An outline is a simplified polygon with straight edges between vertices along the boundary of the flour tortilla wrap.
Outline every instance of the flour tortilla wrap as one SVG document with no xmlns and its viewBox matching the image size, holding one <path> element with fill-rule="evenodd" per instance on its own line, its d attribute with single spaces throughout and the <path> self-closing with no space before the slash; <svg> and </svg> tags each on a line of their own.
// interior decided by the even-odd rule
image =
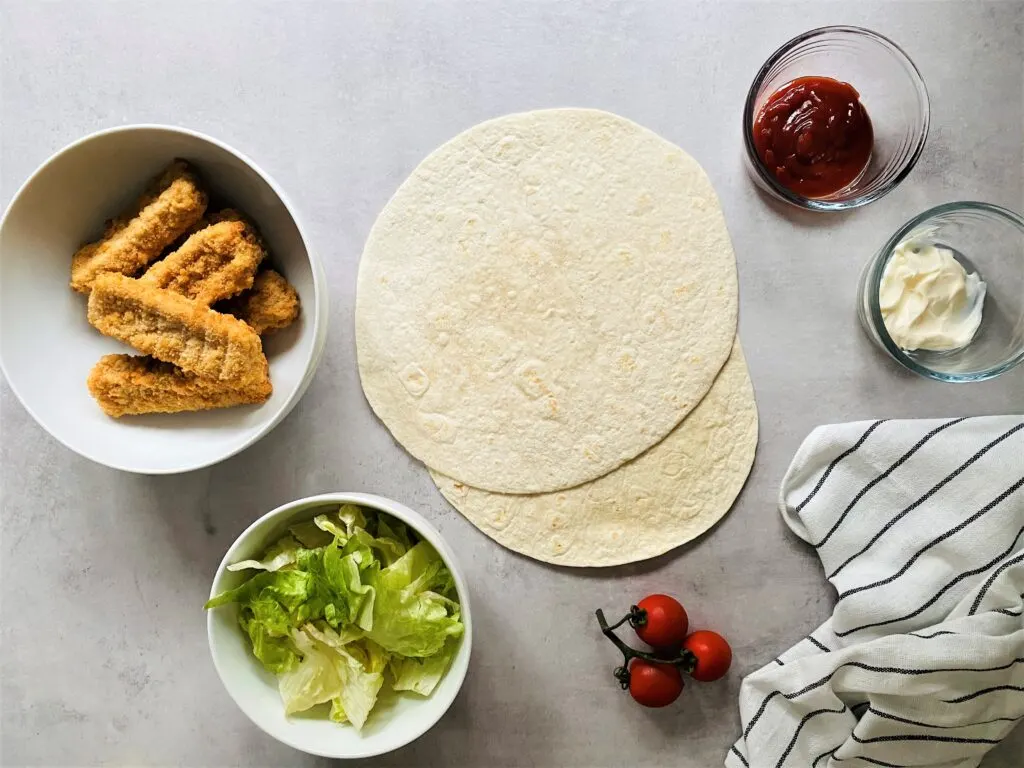
<svg viewBox="0 0 1024 768">
<path fill-rule="evenodd" d="M 448 501 L 485 534 L 508 548 L 536 559 L 565 566 L 610 566 L 655 557 L 699 536 L 718 522 L 732 506 L 751 469 L 757 443 L 758 418 L 752 385 L 738 340 L 732 354 L 705 398 L 665 439 L 640 456 L 597 480 L 571 489 L 546 494 L 506 495 L 477 490 L 432 471 L 434 481 Z"/>
<path fill-rule="evenodd" d="M 707 176 L 692 157 L 659 136 L 621 117 L 595 110 L 561 109 L 512 115 L 478 125 L 449 141 L 422 162 L 383 210 L 369 236 L 359 269 L 355 321 L 360 377 L 369 403 L 400 444 L 425 464 L 469 486 L 506 493 L 546 492 L 571 487 L 604 475 L 663 439 L 704 397 L 729 354 L 736 331 L 737 280 L 734 256 L 718 200 Z"/>
</svg>

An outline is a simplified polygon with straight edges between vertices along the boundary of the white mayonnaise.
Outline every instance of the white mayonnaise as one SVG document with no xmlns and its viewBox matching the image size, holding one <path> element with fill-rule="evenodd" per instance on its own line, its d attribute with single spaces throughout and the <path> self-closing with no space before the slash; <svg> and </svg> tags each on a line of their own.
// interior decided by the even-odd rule
<svg viewBox="0 0 1024 768">
<path fill-rule="evenodd" d="M 879 295 L 881 312 L 888 334 L 900 348 L 909 351 L 920 349 L 942 351 L 960 348 L 971 342 L 981 322 L 986 285 L 975 272 L 969 275 L 950 250 L 917 241 L 904 241 L 895 248 L 883 272 Z"/>
</svg>

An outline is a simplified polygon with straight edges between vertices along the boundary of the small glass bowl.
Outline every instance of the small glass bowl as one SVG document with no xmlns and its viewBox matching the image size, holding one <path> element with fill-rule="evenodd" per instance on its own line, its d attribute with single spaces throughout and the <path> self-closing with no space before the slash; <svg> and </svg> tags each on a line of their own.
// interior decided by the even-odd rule
<svg viewBox="0 0 1024 768">
<path fill-rule="evenodd" d="M 743 115 L 743 134 L 748 168 L 755 182 L 774 198 L 810 211 L 843 211 L 873 202 L 895 188 L 913 169 L 925 144 L 929 128 L 930 113 L 927 89 L 916 66 L 896 44 L 875 32 L 853 26 L 831 26 L 812 30 L 794 38 L 776 50 L 760 69 L 749 90 Z M 754 120 L 764 102 L 782 86 L 798 78 L 807 76 L 830 77 L 850 84 L 857 90 L 871 120 L 874 133 L 873 151 L 866 170 L 849 185 L 826 197 L 806 198 L 782 185 L 760 160 L 753 141 Z"/>
<path fill-rule="evenodd" d="M 967 382 L 991 379 L 1013 368 L 1024 360 L 1024 218 L 1009 210 L 990 204 L 969 201 L 948 203 L 928 210 L 912 219 L 895 232 L 865 267 L 858 292 L 858 313 L 868 336 L 902 366 L 922 376 L 946 382 Z M 968 272 L 977 272 L 987 285 L 981 324 L 971 342 L 963 347 L 949 351 L 903 350 L 891 338 L 885 326 L 879 304 L 879 293 L 883 272 L 895 247 L 906 240 L 915 240 L 950 249 Z"/>
</svg>

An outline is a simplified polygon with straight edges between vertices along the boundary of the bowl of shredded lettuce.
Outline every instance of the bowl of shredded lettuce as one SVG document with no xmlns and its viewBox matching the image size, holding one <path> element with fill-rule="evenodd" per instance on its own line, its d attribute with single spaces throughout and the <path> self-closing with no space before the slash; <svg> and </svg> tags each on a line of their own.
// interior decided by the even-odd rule
<svg viewBox="0 0 1024 768">
<path fill-rule="evenodd" d="M 308 753 L 335 758 L 365 758 L 391 751 L 419 737 L 441 718 L 460 689 L 468 667 L 472 639 L 468 593 L 454 557 L 440 535 L 419 513 L 383 497 L 354 493 L 331 493 L 290 502 L 261 517 L 240 535 L 220 563 L 206 604 L 209 641 L 214 664 L 229 694 L 254 723 L 277 740 Z"/>
</svg>

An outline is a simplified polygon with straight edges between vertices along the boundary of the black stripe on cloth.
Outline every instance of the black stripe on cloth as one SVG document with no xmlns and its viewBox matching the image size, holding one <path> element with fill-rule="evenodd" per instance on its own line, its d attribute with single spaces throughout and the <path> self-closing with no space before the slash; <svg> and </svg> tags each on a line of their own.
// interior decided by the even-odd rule
<svg viewBox="0 0 1024 768">
<path fill-rule="evenodd" d="M 836 751 L 843 745 L 841 743 L 840 745 L 827 752 L 822 753 L 815 758 L 812 764 L 812 768 L 816 768 L 817 764 L 821 759 L 826 757 L 833 756 Z"/>
<path fill-rule="evenodd" d="M 827 653 L 832 651 L 830 649 L 811 635 L 809 635 L 806 639 L 822 651 Z"/>
<path fill-rule="evenodd" d="M 780 666 L 784 666 L 784 662 L 779 659 L 780 658 L 776 658 L 772 661 L 778 665 Z"/>
<path fill-rule="evenodd" d="M 858 593 L 891 583 L 907 572 L 916 561 L 933 547 L 957 534 L 965 528 L 985 515 L 1000 504 L 1008 497 L 1018 490 L 1024 483 L 1023 477 L 986 505 L 980 510 L 949 530 L 929 542 L 915 553 L 897 572 L 883 579 L 867 584 L 852 588 L 838 595 L 837 602 Z M 995 562 L 1010 554 L 1014 550 L 1012 549 L 1003 553 Z M 837 632 L 837 636 L 843 636 Z"/>
<path fill-rule="evenodd" d="M 796 507 L 795 512 L 798 513 L 805 507 L 818 492 L 834 468 L 844 459 L 852 454 L 865 442 L 872 432 L 887 420 L 882 419 L 874 422 L 854 444 L 848 449 L 835 458 L 828 466 L 809 495 Z"/>
<path fill-rule="evenodd" d="M 939 736 L 927 734 L 904 734 L 880 736 L 862 739 L 855 732 L 851 734 L 852 740 L 860 744 L 866 744 L 905 741 L 932 742 L 970 744 L 1000 744 L 1001 739 L 970 738 L 950 736 Z"/>
<path fill-rule="evenodd" d="M 1016 546 L 1018 540 L 1024 532 L 1024 526 L 1022 526 L 1012 541 L 1010 547 L 991 561 L 977 568 L 963 572 L 947 583 L 934 595 L 916 610 L 901 617 L 859 626 L 848 630 L 842 631 L 832 630 L 837 637 L 845 637 L 853 633 L 866 629 L 883 626 L 916 617 L 934 604 L 948 591 L 958 583 L 965 579 L 985 572 L 1000 560 L 1008 555 Z M 1024 477 L 1017 486 L 1024 485 Z"/>
<path fill-rule="evenodd" d="M 848 710 L 847 706 L 843 705 L 841 709 L 837 710 L 827 709 L 821 709 L 815 710 L 807 714 L 802 718 L 795 731 L 789 743 L 776 764 L 776 768 L 781 768 L 793 749 L 805 724 L 812 719 L 822 714 L 830 713 L 837 714 L 845 714 Z"/>
<path fill-rule="evenodd" d="M 998 691 L 1004 690 L 1024 692 L 1024 687 L 1020 686 L 1004 685 L 1000 685 L 976 691 L 970 694 L 950 700 L 942 700 L 946 703 L 954 704 L 961 703 L 986 694 Z"/>
<path fill-rule="evenodd" d="M 842 758 L 833 756 L 833 759 L 837 762 L 842 762 L 850 760 L 858 760 L 862 761 L 885 768 L 908 768 L 903 765 L 890 763 L 860 755 L 850 756 L 852 757 Z"/>
<path fill-rule="evenodd" d="M 1023 717 L 1024 715 L 1016 717 L 1000 717 L 978 722 L 965 723 L 957 725 L 941 725 L 921 722 L 878 710 L 873 707 L 869 706 L 867 711 L 881 718 L 908 724 L 922 728 L 939 729 L 951 729 L 971 727 L 992 724 L 998 722 L 1015 722 Z"/>
<path fill-rule="evenodd" d="M 991 449 L 1017 432 L 1024 428 L 1024 421 L 1001 435 L 982 448 L 950 474 L 926 492 L 923 496 L 900 512 L 887 522 L 877 534 L 861 549 L 850 556 L 831 573 L 827 578 L 832 579 L 851 562 L 865 552 L 898 521 L 925 502 L 983 456 Z"/>
<path fill-rule="evenodd" d="M 730 751 L 736 755 L 740 760 L 743 764 L 749 768 L 749 763 L 745 756 L 741 753 L 734 744 Z"/>
<path fill-rule="evenodd" d="M 927 635 L 912 632 L 907 635 L 921 639 L 931 639 L 942 636 L 953 635 L 960 634 L 955 632 L 942 630 Z"/>
<path fill-rule="evenodd" d="M 854 661 L 845 662 L 839 665 L 830 673 L 817 681 L 791 693 L 783 693 L 777 690 L 767 694 L 755 714 L 742 733 L 746 739 L 763 714 L 771 700 L 778 696 L 791 700 L 796 698 L 827 683 L 839 670 L 849 667 L 861 669 L 866 671 L 890 674 L 921 675 L 936 673 L 963 672 L 989 672 L 1007 669 L 1024 660 L 1022 657 L 999 667 L 978 668 L 943 667 L 931 669 L 914 669 L 876 666 Z"/>
<path fill-rule="evenodd" d="M 995 612 L 1009 616 L 1014 617 L 1021 616 L 1024 611 L 1020 610 L 1000 609 L 996 609 Z"/>
<path fill-rule="evenodd" d="M 874 487 L 902 465 L 933 437 L 948 428 L 964 421 L 967 417 L 962 417 L 942 424 L 929 432 L 883 472 L 867 484 L 854 497 L 821 540 L 817 543 L 811 545 L 817 548 L 824 546 L 846 518 L 856 504 Z"/>
<path fill-rule="evenodd" d="M 967 615 L 973 615 L 977 612 L 987 593 L 998 576 L 1003 572 L 1014 565 L 1024 561 L 1024 550 L 1021 553 L 1011 558 L 994 570 L 986 580 L 983 586 L 979 591 Z"/>
</svg>

